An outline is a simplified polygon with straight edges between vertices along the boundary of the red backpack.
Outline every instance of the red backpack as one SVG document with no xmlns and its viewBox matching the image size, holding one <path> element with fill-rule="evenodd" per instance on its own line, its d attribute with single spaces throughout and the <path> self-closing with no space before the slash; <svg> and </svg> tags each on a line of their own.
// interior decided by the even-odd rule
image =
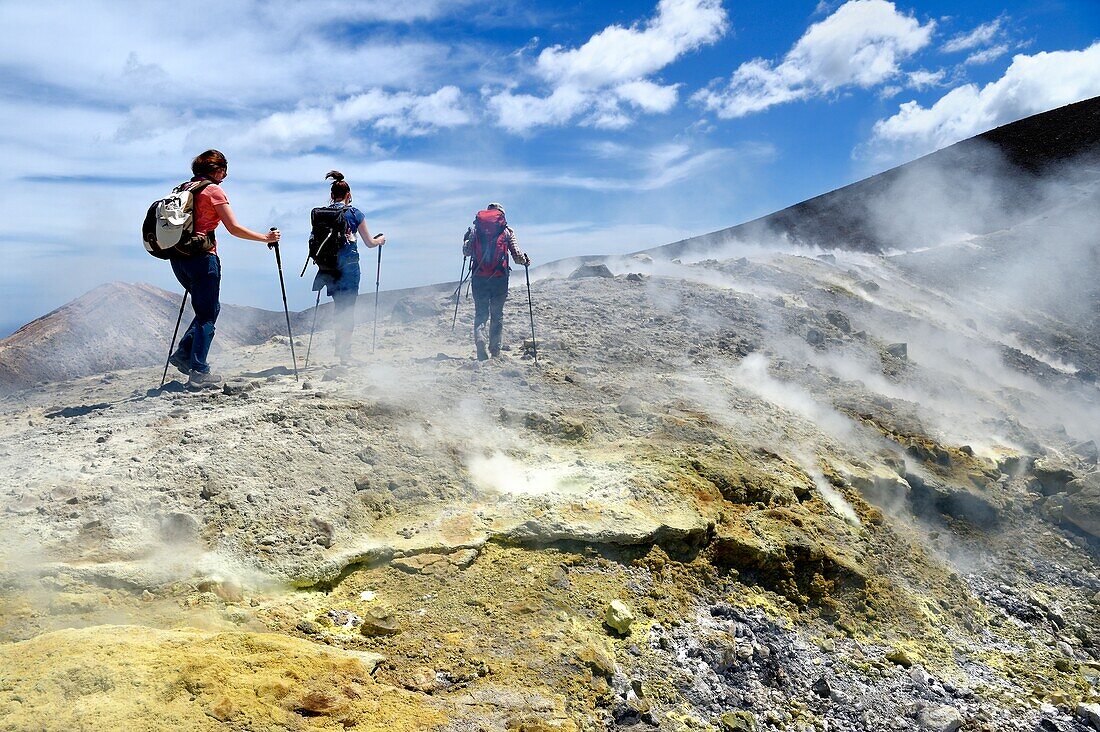
<svg viewBox="0 0 1100 732">
<path fill-rule="evenodd" d="M 471 254 L 473 261 L 473 275 L 483 277 L 496 277 L 506 275 L 509 270 L 509 250 L 505 231 L 507 224 L 504 214 L 498 210 L 483 210 L 476 215 L 473 226 L 473 237 L 471 241 Z"/>
</svg>

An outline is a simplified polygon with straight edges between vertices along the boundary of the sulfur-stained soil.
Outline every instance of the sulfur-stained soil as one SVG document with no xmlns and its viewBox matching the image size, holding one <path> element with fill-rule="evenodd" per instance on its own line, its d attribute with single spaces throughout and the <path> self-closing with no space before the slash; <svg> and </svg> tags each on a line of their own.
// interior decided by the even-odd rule
<svg viewBox="0 0 1100 732">
<path fill-rule="evenodd" d="M 549 269 L 534 281 L 538 365 L 529 338 L 525 292 L 513 288 L 503 357 L 482 364 L 470 357 L 468 304 L 451 334 L 452 299 L 427 291 L 381 315 L 377 352 L 371 353 L 369 322 L 356 337 L 357 366 L 335 366 L 331 332 L 322 330 L 298 382 L 289 370 L 285 337 L 223 350 L 215 366 L 229 377 L 223 389 L 187 392 L 179 375 L 158 390 L 159 368 L 131 369 L 14 393 L 0 401 L 0 729 L 726 730 L 919 729 L 1086 730 L 1076 708 L 1098 698 L 1100 579 L 1096 571 L 1097 387 L 1087 374 L 1095 353 L 1066 312 L 977 301 L 904 257 L 752 251 L 749 255 L 682 263 L 639 256 L 604 260 L 612 277 L 575 277 Z M 1053 350 L 1036 322 L 1053 323 L 1068 336 Z M 1004 259 L 1004 241 L 974 240 Z"/>
</svg>

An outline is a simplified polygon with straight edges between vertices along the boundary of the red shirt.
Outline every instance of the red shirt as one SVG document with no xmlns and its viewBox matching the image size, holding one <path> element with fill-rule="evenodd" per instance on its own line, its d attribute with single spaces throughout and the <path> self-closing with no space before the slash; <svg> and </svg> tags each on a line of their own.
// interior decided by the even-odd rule
<svg viewBox="0 0 1100 732">
<path fill-rule="evenodd" d="M 199 233 L 208 233 L 214 231 L 221 222 L 220 217 L 215 207 L 219 205 L 228 203 L 228 198 L 218 184 L 212 183 L 199 192 L 195 198 L 194 205 L 194 232 Z M 194 178 L 194 182 L 202 179 Z M 213 253 L 217 252 L 215 247 Z"/>
</svg>

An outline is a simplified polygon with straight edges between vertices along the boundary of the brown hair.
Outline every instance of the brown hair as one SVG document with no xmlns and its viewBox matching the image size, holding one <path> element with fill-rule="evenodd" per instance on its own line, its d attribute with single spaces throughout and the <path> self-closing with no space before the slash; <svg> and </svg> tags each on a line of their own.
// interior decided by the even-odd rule
<svg viewBox="0 0 1100 732">
<path fill-rule="evenodd" d="M 332 177 L 333 181 L 331 188 L 331 200 L 338 201 L 343 199 L 351 192 L 350 185 L 344 179 L 344 175 L 338 171 L 332 169 L 325 177 L 326 180 Z"/>
<path fill-rule="evenodd" d="M 191 167 L 192 171 L 195 176 L 209 176 L 218 170 L 223 169 L 227 170 L 228 166 L 227 160 L 223 153 L 215 149 L 211 149 L 203 152 L 193 159 Z"/>
</svg>

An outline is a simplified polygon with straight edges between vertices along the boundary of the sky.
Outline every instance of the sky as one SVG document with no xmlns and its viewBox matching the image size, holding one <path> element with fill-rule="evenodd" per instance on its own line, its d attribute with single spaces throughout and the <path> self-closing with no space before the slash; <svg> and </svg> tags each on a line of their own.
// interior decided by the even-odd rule
<svg viewBox="0 0 1100 732">
<path fill-rule="evenodd" d="M 478 208 L 498 200 L 535 264 L 569 256 L 629 252 L 734 225 L 833 189 L 1013 120 L 1100 94 L 1100 4 L 1097 0 L 835 1 L 669 0 L 626 2 L 471 2 L 467 0 L 225 1 L 213 11 L 199 5 L 131 0 L 0 1 L 0 155 L 7 163 L 0 175 L 0 337 L 105 281 L 143 281 L 181 292 L 167 264 L 144 253 L 139 230 L 148 205 L 190 176 L 190 160 L 207 147 L 223 150 L 231 165 L 223 187 L 241 224 L 256 230 L 280 227 L 289 299 L 294 310 L 313 305 L 308 280 L 299 279 L 311 208 L 328 202 L 327 171 L 343 171 L 372 232 L 386 232 L 381 287 L 390 289 L 458 279 L 462 235 Z M 274 258 L 262 245 L 221 234 L 222 301 L 279 310 L 281 301 Z"/>
</svg>

